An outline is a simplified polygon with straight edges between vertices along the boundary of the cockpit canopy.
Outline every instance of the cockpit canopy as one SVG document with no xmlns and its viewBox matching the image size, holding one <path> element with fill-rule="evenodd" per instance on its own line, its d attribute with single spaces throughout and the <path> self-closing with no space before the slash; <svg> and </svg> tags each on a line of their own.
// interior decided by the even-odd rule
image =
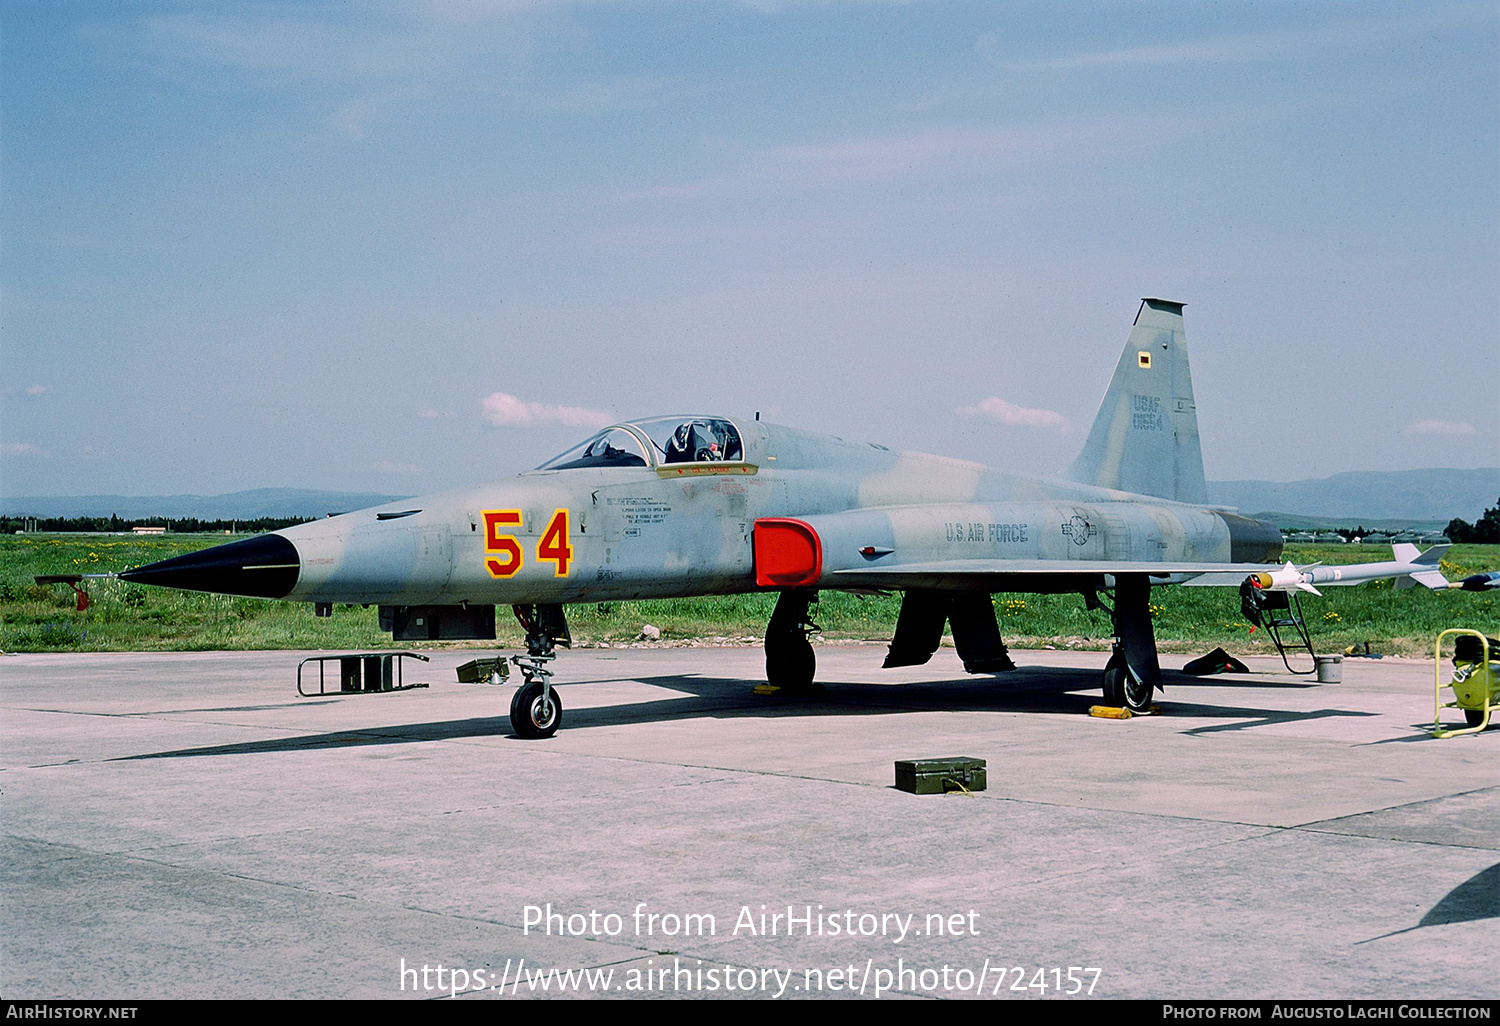
<svg viewBox="0 0 1500 1026">
<path fill-rule="evenodd" d="M 657 418 L 610 427 L 536 468 L 543 471 L 589 468 L 642 467 L 658 465 L 744 460 L 743 445 L 737 428 L 728 419 L 700 416 L 677 416 Z"/>
<path fill-rule="evenodd" d="M 604 430 L 589 439 L 538 467 L 537 470 L 559 470 L 595 467 L 647 467 L 648 463 L 640 440 L 633 434 L 622 427 L 612 427 Z"/>
</svg>

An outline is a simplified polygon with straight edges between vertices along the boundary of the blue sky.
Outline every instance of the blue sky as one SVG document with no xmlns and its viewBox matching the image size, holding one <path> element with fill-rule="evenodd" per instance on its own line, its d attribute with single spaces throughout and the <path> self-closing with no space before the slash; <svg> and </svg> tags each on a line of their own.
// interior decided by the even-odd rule
<svg viewBox="0 0 1500 1026">
<path fill-rule="evenodd" d="M 1352 470 L 1500 465 L 1500 14 L 1493 3 L 456 3 L 5 3 L 0 21 L 0 494 L 212 493 L 257 487 L 320 487 L 411 494 L 498 478 L 536 465 L 606 421 L 680 411 L 739 414 L 1041 474 L 1061 470 L 1081 445 L 1142 295 L 1184 301 L 1208 477 L 1292 480 Z"/>
</svg>

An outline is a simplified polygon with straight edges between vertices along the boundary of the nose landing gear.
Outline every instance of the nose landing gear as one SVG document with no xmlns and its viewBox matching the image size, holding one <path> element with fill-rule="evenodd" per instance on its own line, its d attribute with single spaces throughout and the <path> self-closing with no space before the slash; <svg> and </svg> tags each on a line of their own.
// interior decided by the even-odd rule
<svg viewBox="0 0 1500 1026">
<path fill-rule="evenodd" d="M 550 685 L 551 672 L 543 668 L 530 669 L 522 661 L 532 657 L 514 656 L 513 660 L 521 667 L 527 681 L 515 693 L 510 708 L 510 717 L 513 729 L 517 736 L 528 740 L 552 737 L 561 726 L 563 709 L 560 697 Z M 533 674 L 540 679 L 533 679 Z M 556 656 L 543 657 L 550 659 Z"/>
<path fill-rule="evenodd" d="M 521 670 L 523 682 L 513 697 L 510 709 L 512 728 L 518 737 L 526 739 L 539 739 L 553 737 L 562 724 L 563 707 L 559 696 L 551 684 L 552 670 L 549 664 L 556 659 L 556 646 L 570 647 L 571 641 L 562 605 L 518 606 L 512 608 L 526 632 L 527 654 L 511 656 L 511 662 Z"/>
</svg>

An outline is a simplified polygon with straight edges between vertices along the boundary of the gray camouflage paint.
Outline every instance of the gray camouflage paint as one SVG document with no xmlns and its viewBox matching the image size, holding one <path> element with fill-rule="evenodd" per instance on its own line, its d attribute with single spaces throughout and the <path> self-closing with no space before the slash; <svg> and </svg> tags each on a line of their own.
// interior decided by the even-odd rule
<svg viewBox="0 0 1500 1026">
<path fill-rule="evenodd" d="M 302 567 L 287 600 L 414 605 L 565 603 L 756 591 L 753 534 L 757 518 L 796 517 L 817 530 L 824 552 L 817 588 L 949 588 L 1046 591 L 1073 590 L 1110 573 L 1149 572 L 1163 582 L 1209 571 L 1265 569 L 1280 556 L 1281 535 L 1270 525 L 1202 507 L 1205 487 L 1180 304 L 1146 299 L 1084 448 L 1065 479 L 1033 479 L 942 456 L 899 452 L 751 420 L 734 420 L 744 447 L 742 462 L 532 471 L 503 482 L 404 501 L 276 532 L 295 545 Z M 522 566 L 512 577 L 496 578 L 487 569 L 485 510 L 519 512 L 522 523 L 503 529 L 521 548 Z M 537 551 L 558 510 L 566 510 L 572 557 L 564 576 Z M 627 425 L 653 454 L 645 435 Z"/>
</svg>

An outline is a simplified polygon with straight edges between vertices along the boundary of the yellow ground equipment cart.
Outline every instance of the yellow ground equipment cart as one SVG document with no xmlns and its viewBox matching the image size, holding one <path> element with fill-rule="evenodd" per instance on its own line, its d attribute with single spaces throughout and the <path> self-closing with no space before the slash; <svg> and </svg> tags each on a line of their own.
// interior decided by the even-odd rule
<svg viewBox="0 0 1500 1026">
<path fill-rule="evenodd" d="M 1500 661 L 1500 642 L 1473 629 L 1457 628 L 1443 631 L 1438 637 L 1435 648 L 1435 709 L 1433 737 L 1442 738 L 1480 732 L 1488 727 L 1493 712 L 1500 708 Z M 1468 728 L 1445 730 L 1441 722 L 1442 708 L 1463 709 Z M 1442 650 L 1443 641 L 1451 635 L 1456 636 L 1451 679 L 1445 683 L 1443 679 Z M 1444 703 L 1442 693 L 1445 686 L 1452 689 L 1455 701 Z"/>
</svg>

